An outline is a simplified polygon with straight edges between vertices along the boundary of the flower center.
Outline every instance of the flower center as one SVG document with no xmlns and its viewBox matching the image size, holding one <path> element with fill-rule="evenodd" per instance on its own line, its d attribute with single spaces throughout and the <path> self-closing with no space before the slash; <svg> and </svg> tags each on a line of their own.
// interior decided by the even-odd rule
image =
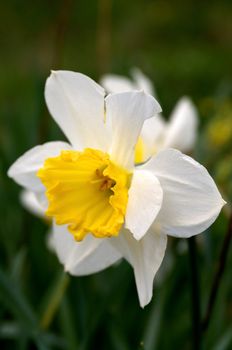
<svg viewBox="0 0 232 350">
<path fill-rule="evenodd" d="M 55 219 L 56 224 L 61 225 L 67 224 L 69 230 L 78 241 L 82 240 L 87 233 L 91 233 L 98 238 L 114 236 L 118 235 L 120 229 L 124 221 L 128 197 L 128 190 L 130 185 L 131 175 L 128 171 L 111 162 L 108 154 L 98 150 L 92 149 L 86 149 L 82 152 L 74 151 L 62 151 L 60 155 L 46 160 L 43 167 L 38 171 L 37 175 L 45 186 L 49 205 L 46 215 Z"/>
<path fill-rule="evenodd" d="M 97 179 L 92 181 L 92 183 L 99 183 L 99 190 L 104 191 L 111 188 L 112 187 L 116 185 L 116 182 L 112 179 L 107 176 L 104 176 L 103 174 L 103 170 L 99 169 L 96 169 L 96 173 Z"/>
</svg>

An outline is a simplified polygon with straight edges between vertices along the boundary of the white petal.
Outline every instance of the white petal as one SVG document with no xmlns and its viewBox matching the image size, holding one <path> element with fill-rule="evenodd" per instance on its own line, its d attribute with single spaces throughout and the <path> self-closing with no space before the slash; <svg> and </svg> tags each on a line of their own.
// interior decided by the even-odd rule
<svg viewBox="0 0 232 350">
<path fill-rule="evenodd" d="M 151 172 L 142 170 L 135 170 L 133 176 L 132 182 L 129 191 L 129 195 L 126 214 L 125 221 L 125 227 L 127 228 L 132 232 L 135 239 L 140 240 L 146 233 L 156 217 L 162 205 L 163 193 L 162 189 L 158 180 Z"/>
<path fill-rule="evenodd" d="M 73 146 L 77 149 L 82 149 L 86 147 L 95 148 L 105 150 L 109 142 L 107 132 L 104 125 L 104 89 L 97 84 L 93 80 L 82 74 L 68 71 L 54 71 L 47 80 L 45 90 L 45 96 L 48 108 L 53 117 Z"/>
<path fill-rule="evenodd" d="M 163 148 L 167 148 L 172 147 L 180 150 L 184 152 L 190 152 L 194 146 L 196 139 L 197 135 L 198 117 L 197 111 L 195 107 L 191 101 L 187 97 L 183 97 L 177 104 L 171 116 L 166 132 Z"/>
<path fill-rule="evenodd" d="M 179 237 L 189 237 L 200 233 L 208 228 L 215 220 L 219 214 L 222 207 L 225 203 L 222 198 L 213 180 L 205 168 L 191 158 L 176 150 L 170 149 L 159 152 L 157 156 L 152 158 L 147 164 L 140 168 L 150 170 L 158 178 L 163 190 L 163 203 L 156 220 L 160 225 L 163 233 Z"/>
<path fill-rule="evenodd" d="M 106 74 L 108 75 L 105 75 L 101 78 L 100 83 L 105 89 L 107 92 L 108 93 L 117 93 L 134 90 L 137 90 L 137 87 L 132 81 L 125 77 L 118 75 L 110 74 Z"/>
<path fill-rule="evenodd" d="M 36 200 L 40 206 L 41 208 L 42 210 L 43 208 L 44 213 L 47 211 L 48 207 L 48 200 L 44 191 L 40 191 L 42 192 L 34 192 L 34 193 Z M 47 216 L 44 217 L 49 220 Z"/>
<path fill-rule="evenodd" d="M 143 73 L 140 69 L 136 68 L 134 68 L 131 70 L 131 74 L 135 83 L 137 91 L 138 90 L 142 90 L 148 94 L 153 95 L 151 96 L 156 97 L 156 95 L 154 87 L 150 79 L 145 75 Z"/>
<path fill-rule="evenodd" d="M 49 142 L 42 145 L 37 146 L 28 151 L 15 161 L 8 171 L 8 176 L 14 179 L 15 182 L 28 189 L 35 192 L 44 191 L 44 187 L 41 181 L 36 175 L 37 171 L 43 166 L 45 159 L 59 155 L 62 150 L 67 150 L 72 149 L 70 145 L 64 142 Z"/>
<path fill-rule="evenodd" d="M 161 111 L 161 107 L 158 103 L 152 96 L 148 95 L 143 92 L 134 91 L 132 92 L 127 92 L 109 95 L 106 99 L 106 123 L 110 124 L 112 131 L 112 142 L 110 151 L 112 160 L 118 164 L 125 168 L 132 169 L 134 164 L 134 154 L 135 146 L 143 124 L 145 120 L 153 116 Z"/>
<path fill-rule="evenodd" d="M 45 212 L 46 208 L 39 202 L 35 193 L 31 191 L 27 190 L 22 190 L 20 194 L 20 200 L 23 206 L 31 213 L 38 217 L 43 218 L 45 217 Z"/>
<path fill-rule="evenodd" d="M 120 259 L 121 259 L 121 254 L 109 243 L 109 239 L 103 239 L 95 238 L 90 234 L 85 237 L 83 241 L 79 242 L 76 242 L 72 234 L 68 232 L 67 228 L 64 226 L 59 226 L 54 224 L 53 229 L 53 242 L 54 248 L 56 252 L 61 263 L 64 264 L 65 270 L 71 274 L 78 276 L 91 274 L 102 270 L 108 267 Z"/>
<path fill-rule="evenodd" d="M 161 115 L 156 115 L 156 116 L 146 120 L 145 121 L 142 128 L 140 136 L 141 136 L 143 142 L 144 148 L 144 161 L 151 157 L 153 155 L 159 150 L 161 146 L 163 141 L 163 137 L 166 129 L 166 123 L 162 117 Z"/>
<path fill-rule="evenodd" d="M 123 230 L 118 237 L 112 238 L 111 237 L 110 242 L 116 247 L 132 266 L 134 270 L 135 278 L 141 307 L 143 307 L 149 303 L 152 297 L 153 291 L 153 282 L 155 275 L 159 268 L 164 257 L 167 241 L 167 236 L 156 233 L 150 231 L 139 241 L 135 240 L 130 232 L 126 230 Z"/>
</svg>

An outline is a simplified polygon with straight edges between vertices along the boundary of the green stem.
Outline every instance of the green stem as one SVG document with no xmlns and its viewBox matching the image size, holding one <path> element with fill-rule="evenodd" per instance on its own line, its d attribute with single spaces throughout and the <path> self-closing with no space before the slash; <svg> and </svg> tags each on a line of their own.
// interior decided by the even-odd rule
<svg viewBox="0 0 232 350">
<path fill-rule="evenodd" d="M 228 255 L 230 245 L 232 238 L 232 213 L 231 211 L 227 232 L 224 239 L 220 255 L 218 267 L 212 284 L 211 290 L 207 307 L 205 316 L 202 323 L 202 331 L 206 331 L 209 325 L 212 315 L 218 292 L 224 271 L 225 271 L 225 267 Z"/>
<path fill-rule="evenodd" d="M 197 256 L 196 241 L 194 236 L 188 239 L 189 258 L 190 260 L 191 285 L 192 308 L 192 321 L 193 343 L 193 349 L 196 350 L 200 350 L 201 348 L 201 325 L 200 302 L 199 281 L 197 261 Z"/>
<path fill-rule="evenodd" d="M 54 289 L 53 289 L 48 301 L 46 308 L 42 316 L 40 321 L 40 325 L 41 329 L 45 330 L 48 329 L 53 320 L 56 313 L 64 296 L 69 284 L 70 280 L 70 278 L 66 273 L 62 272 L 54 286 Z"/>
</svg>

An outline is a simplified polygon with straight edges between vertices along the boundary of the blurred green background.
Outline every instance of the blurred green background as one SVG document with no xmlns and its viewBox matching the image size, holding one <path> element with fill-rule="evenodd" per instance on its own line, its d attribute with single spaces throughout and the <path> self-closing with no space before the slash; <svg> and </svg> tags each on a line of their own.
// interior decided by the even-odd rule
<svg viewBox="0 0 232 350">
<path fill-rule="evenodd" d="M 65 69 L 79 71 L 97 80 L 106 72 L 127 75 L 132 67 L 138 67 L 151 78 L 155 85 L 159 101 L 167 118 L 179 98 L 184 95 L 190 96 L 198 108 L 200 119 L 200 133 L 193 157 L 206 166 L 216 181 L 228 204 L 214 225 L 206 232 L 197 238 L 197 258 L 199 270 L 201 311 L 204 316 L 223 240 L 228 224 L 228 215 L 231 210 L 232 192 L 232 6 L 231 0 L 215 1 L 172 0 L 142 1 L 135 0 L 43 1 L 10 0 L 0 2 L 0 29 L 1 47 L 0 84 L 1 113 L 0 134 L 0 307 L 0 349 L 58 349 L 83 350 L 92 349 L 115 350 L 148 350 L 193 349 L 191 283 L 187 240 L 170 239 L 166 256 L 155 282 L 153 301 L 143 310 L 139 307 L 132 270 L 126 262 L 89 277 L 73 278 L 65 274 L 55 255 L 48 250 L 46 242 L 48 227 L 46 223 L 34 217 L 21 207 L 18 196 L 21 189 L 6 176 L 7 169 L 22 153 L 39 143 L 64 138 L 48 114 L 43 97 L 44 83 L 51 69 Z M 226 266 L 208 330 L 202 335 L 202 349 L 224 350 L 232 349 L 232 253 L 230 249 Z"/>
</svg>

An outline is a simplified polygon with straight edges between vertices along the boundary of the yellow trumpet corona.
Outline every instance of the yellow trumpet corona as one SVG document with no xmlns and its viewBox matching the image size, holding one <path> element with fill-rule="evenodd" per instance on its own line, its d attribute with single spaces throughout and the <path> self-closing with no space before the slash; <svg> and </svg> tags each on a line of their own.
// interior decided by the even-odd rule
<svg viewBox="0 0 232 350">
<path fill-rule="evenodd" d="M 115 164 L 111 161 L 108 154 L 101 151 L 89 148 L 81 152 L 72 150 L 62 151 L 59 156 L 46 159 L 42 168 L 37 173 L 38 178 L 39 177 L 46 188 L 46 194 L 49 204 L 46 215 L 55 219 L 57 225 L 62 225 L 67 224 L 69 230 L 74 236 L 77 241 L 82 240 L 87 233 L 91 233 L 96 237 L 100 238 L 104 237 L 117 236 L 121 227 L 124 222 L 128 198 L 128 191 L 131 176 L 129 172 Z"/>
</svg>

